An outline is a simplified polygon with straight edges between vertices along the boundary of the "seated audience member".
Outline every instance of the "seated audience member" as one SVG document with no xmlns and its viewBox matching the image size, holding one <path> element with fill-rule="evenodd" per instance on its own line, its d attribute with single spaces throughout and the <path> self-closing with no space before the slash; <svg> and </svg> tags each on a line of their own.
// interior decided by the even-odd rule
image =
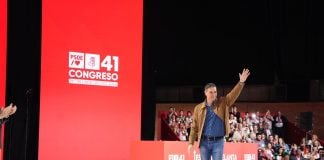
<svg viewBox="0 0 324 160">
<path fill-rule="evenodd" d="M 191 111 L 187 111 L 187 113 L 185 123 L 187 130 L 188 135 L 190 135 L 192 121 L 193 121 L 192 115 Z"/>
<path fill-rule="evenodd" d="M 306 139 L 304 138 L 302 138 L 300 144 L 299 145 L 301 150 L 303 151 L 307 144 L 306 143 Z"/>
<path fill-rule="evenodd" d="M 274 139 L 273 135 L 269 135 L 266 140 L 266 144 L 270 143 L 273 144 L 274 143 Z M 273 146 L 272 145 L 272 147 L 273 147 Z"/>
<path fill-rule="evenodd" d="M 316 147 L 320 150 L 324 148 L 323 147 L 318 140 L 315 140 L 312 145 L 312 147 Z"/>
<path fill-rule="evenodd" d="M 238 120 L 241 118 L 241 114 L 240 113 L 237 109 L 237 107 L 238 106 L 234 105 L 232 107 L 232 112 L 231 112 L 236 118 Z M 239 123 L 243 122 L 242 121 L 238 121 L 238 124 Z"/>
<path fill-rule="evenodd" d="M 187 111 L 187 114 L 185 118 L 185 121 L 187 124 L 192 123 L 193 119 L 191 111 Z"/>
<path fill-rule="evenodd" d="M 259 123 L 258 125 L 258 129 L 260 133 L 265 133 L 264 124 L 265 123 Z"/>
<path fill-rule="evenodd" d="M 177 114 L 174 107 L 169 107 L 168 116 L 167 114 L 167 119 L 170 123 L 170 120 L 174 114 L 176 118 L 177 116 Z"/>
<path fill-rule="evenodd" d="M 291 147 L 290 152 L 289 150 L 290 159 L 293 160 L 297 160 L 298 150 L 299 150 L 297 144 L 292 144 Z"/>
<path fill-rule="evenodd" d="M 177 134 L 179 139 L 181 140 L 179 141 L 186 141 L 188 136 L 187 130 L 185 124 L 186 123 L 180 123 L 179 127 L 176 131 L 176 135 Z"/>
<path fill-rule="evenodd" d="M 311 146 L 310 145 L 306 145 L 303 150 L 302 153 L 302 157 L 305 159 L 310 159 L 311 157 Z"/>
<path fill-rule="evenodd" d="M 317 147 L 312 147 L 311 155 L 310 156 L 311 158 L 309 159 L 316 160 L 320 160 L 320 158 L 321 158 Z"/>
<path fill-rule="evenodd" d="M 265 123 L 265 126 L 264 131 L 266 135 L 267 136 L 272 135 L 272 131 L 269 123 Z"/>
<path fill-rule="evenodd" d="M 268 143 L 267 146 L 264 151 L 264 158 L 266 158 L 266 160 L 272 160 L 274 157 L 274 150 L 272 148 L 272 144 L 270 143 Z"/>
<path fill-rule="evenodd" d="M 251 119 L 250 118 L 249 112 L 245 112 L 244 119 L 245 117 L 245 121 L 247 119 Z"/>
<path fill-rule="evenodd" d="M 283 139 L 284 138 L 279 138 L 278 140 L 278 144 L 282 149 L 283 147 L 283 151 L 287 153 L 288 153 L 290 149 L 288 145 L 288 144 L 285 143 Z"/>
<path fill-rule="evenodd" d="M 289 154 L 288 156 L 287 152 L 285 152 L 283 147 L 281 147 L 278 149 L 278 153 L 277 153 L 275 158 L 277 159 L 275 160 L 282 160 L 289 159 Z"/>
<path fill-rule="evenodd" d="M 178 118 L 179 118 L 181 123 L 183 123 L 181 122 L 185 123 L 186 117 L 184 114 L 184 111 L 181 109 L 179 113 Z"/>
<path fill-rule="evenodd" d="M 176 123 L 177 119 L 176 121 L 177 118 L 176 115 L 171 115 L 171 117 L 170 117 L 168 122 L 169 124 L 170 127 L 172 125 L 170 124 Z"/>
<path fill-rule="evenodd" d="M 259 122 L 260 117 L 257 116 L 257 114 L 252 113 L 250 122 L 254 125 L 258 124 Z M 257 113 L 259 113 L 258 111 Z"/>
<path fill-rule="evenodd" d="M 242 135 L 246 137 L 248 137 L 249 133 L 250 133 L 250 129 L 247 123 L 245 122 L 247 121 L 243 121 L 242 126 L 242 130 L 241 128 L 242 132 Z"/>
<path fill-rule="evenodd" d="M 267 123 L 268 128 L 271 130 L 272 130 L 272 123 L 274 120 L 271 114 L 270 110 L 267 110 L 267 111 L 264 116 L 263 118 L 265 123 Z"/>
<path fill-rule="evenodd" d="M 254 141 L 255 143 L 257 135 L 258 131 L 258 129 L 257 125 L 253 125 L 252 128 L 252 129 L 250 132 L 249 137 L 253 143 Z M 261 134 L 260 137 L 261 139 Z"/>
<path fill-rule="evenodd" d="M 313 142 L 318 140 L 318 138 L 317 134 L 313 134 L 312 137 L 311 141 L 312 139 L 312 143 Z"/>
<path fill-rule="evenodd" d="M 267 144 L 267 138 L 264 132 L 258 132 L 261 133 L 261 139 L 265 141 Z"/>
<path fill-rule="evenodd" d="M 231 113 L 230 115 L 229 122 L 230 125 L 233 125 L 237 124 L 237 121 L 235 116 Z"/>
<path fill-rule="evenodd" d="M 234 132 L 232 138 L 233 142 L 241 142 L 242 139 L 244 135 L 243 134 L 242 125 L 243 124 L 239 123 L 238 122 L 237 127 Z"/>
<path fill-rule="evenodd" d="M 262 134 L 261 133 L 257 133 L 256 138 L 255 144 L 256 142 L 258 145 L 258 149 L 261 149 L 265 147 L 265 142 L 262 138 Z"/>
</svg>

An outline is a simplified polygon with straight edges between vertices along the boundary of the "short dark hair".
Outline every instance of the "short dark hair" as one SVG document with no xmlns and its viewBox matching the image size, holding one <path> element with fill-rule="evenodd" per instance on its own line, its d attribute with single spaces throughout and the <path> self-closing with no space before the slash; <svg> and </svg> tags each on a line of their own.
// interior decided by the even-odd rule
<svg viewBox="0 0 324 160">
<path fill-rule="evenodd" d="M 215 87 L 217 88 L 215 84 L 213 83 L 207 83 L 204 88 L 204 90 L 207 90 L 208 88 Z"/>
</svg>

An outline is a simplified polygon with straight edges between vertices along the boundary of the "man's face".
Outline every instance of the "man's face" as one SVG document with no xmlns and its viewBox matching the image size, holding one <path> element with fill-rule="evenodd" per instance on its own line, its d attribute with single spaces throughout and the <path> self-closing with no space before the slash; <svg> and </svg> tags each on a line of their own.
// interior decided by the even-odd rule
<svg viewBox="0 0 324 160">
<path fill-rule="evenodd" d="M 216 99 L 217 95 L 217 91 L 216 87 L 209 87 L 211 88 L 207 88 L 205 91 L 205 94 L 207 101 L 214 101 Z"/>
</svg>

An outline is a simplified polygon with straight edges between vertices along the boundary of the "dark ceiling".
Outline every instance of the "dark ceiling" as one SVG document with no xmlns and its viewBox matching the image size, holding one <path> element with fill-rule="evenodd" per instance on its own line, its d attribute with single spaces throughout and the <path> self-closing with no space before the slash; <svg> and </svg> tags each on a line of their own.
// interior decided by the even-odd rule
<svg viewBox="0 0 324 160">
<path fill-rule="evenodd" d="M 150 0 L 146 0 L 144 4 L 144 61 L 150 76 L 154 76 L 154 80 L 157 85 L 202 85 L 208 82 L 214 82 L 220 84 L 231 84 L 238 80 L 238 73 L 245 67 L 250 68 L 252 74 L 248 83 L 259 84 L 272 84 L 276 81 L 280 83 L 288 83 L 296 81 L 307 81 L 311 79 L 323 79 L 324 75 L 322 59 L 324 59 L 323 52 L 324 40 L 323 23 L 324 11 L 318 1 L 300 1 L 288 0 L 274 1 L 270 0 L 220 1 L 214 1 Z"/>
</svg>

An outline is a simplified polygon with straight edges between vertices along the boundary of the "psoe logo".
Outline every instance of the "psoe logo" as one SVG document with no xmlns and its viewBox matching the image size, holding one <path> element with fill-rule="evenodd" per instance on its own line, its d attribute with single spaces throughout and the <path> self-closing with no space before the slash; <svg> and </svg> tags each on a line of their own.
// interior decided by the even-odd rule
<svg viewBox="0 0 324 160">
<path fill-rule="evenodd" d="M 70 84 L 89 85 L 105 86 L 114 87 L 118 87 L 118 82 L 119 58 L 118 56 L 106 55 L 102 57 L 100 54 L 94 53 L 90 53 L 78 52 L 70 51 L 68 57 L 69 55 L 69 60 L 68 65 L 69 69 L 68 74 L 69 80 L 68 80 Z"/>
<path fill-rule="evenodd" d="M 84 53 L 78 52 L 69 52 L 69 68 L 78 68 L 83 69 L 84 67 Z"/>
</svg>

